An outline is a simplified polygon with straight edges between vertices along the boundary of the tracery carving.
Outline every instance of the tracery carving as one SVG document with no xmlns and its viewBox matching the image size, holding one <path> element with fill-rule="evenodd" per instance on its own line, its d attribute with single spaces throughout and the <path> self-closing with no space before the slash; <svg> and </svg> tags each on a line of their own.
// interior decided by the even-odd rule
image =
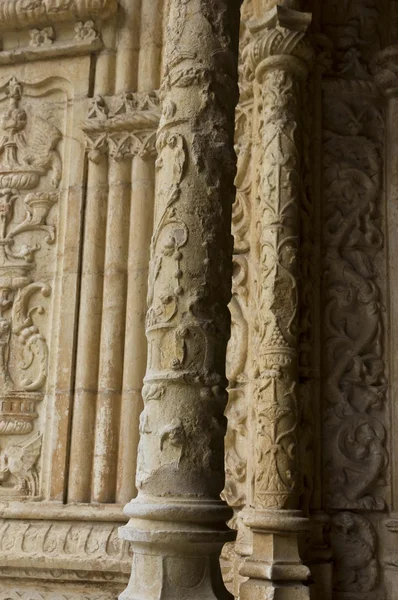
<svg viewBox="0 0 398 600">
<path fill-rule="evenodd" d="M 32 300 L 37 301 L 38 293 L 47 298 L 51 292 L 50 286 L 37 280 L 34 273 L 36 253 L 40 252 L 41 246 L 37 241 L 44 236 L 45 243 L 52 244 L 55 240 L 55 227 L 46 222 L 51 208 L 58 200 L 58 193 L 54 191 L 33 191 L 47 174 L 51 172 L 51 185 L 56 191 L 60 182 L 62 171 L 61 159 L 57 149 L 62 134 L 56 127 L 37 115 L 29 114 L 21 105 L 23 94 L 23 85 L 14 78 L 8 84 L 5 91 L 8 107 L 3 114 L 0 144 L 0 355 L 0 433 L 15 434 L 25 434 L 31 432 L 36 415 L 35 404 L 43 398 L 43 390 L 47 375 L 48 349 L 46 340 L 35 321 L 35 315 L 44 313 L 44 308 L 40 303 L 32 305 Z M 32 236 L 28 242 L 20 235 L 29 231 Z"/>
<path fill-rule="evenodd" d="M 137 155 L 144 159 L 156 156 L 156 132 L 160 116 L 159 100 L 157 92 L 150 93 L 125 93 L 112 97 L 104 97 L 98 96 L 93 99 L 89 108 L 87 118 L 83 125 L 83 130 L 86 135 L 86 143 L 88 155 L 93 162 L 97 162 L 101 155 L 108 152 L 113 159 L 120 160 Z"/>
</svg>

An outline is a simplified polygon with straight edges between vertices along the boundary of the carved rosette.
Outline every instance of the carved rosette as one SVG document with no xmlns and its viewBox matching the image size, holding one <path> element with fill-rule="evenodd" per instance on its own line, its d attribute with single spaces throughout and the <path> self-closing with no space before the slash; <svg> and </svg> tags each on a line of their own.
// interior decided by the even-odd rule
<svg viewBox="0 0 398 600">
<path fill-rule="evenodd" d="M 377 556 L 377 537 L 375 529 L 369 519 L 365 516 L 348 512 L 339 512 L 333 516 L 331 522 L 330 539 L 335 563 L 333 587 L 335 600 L 367 600 L 371 598 L 375 600 L 385 600 L 385 593 L 380 588 L 379 562 Z"/>
<path fill-rule="evenodd" d="M 226 427 L 224 412 L 227 402 L 225 369 L 226 349 L 230 333 L 229 303 L 231 296 L 232 257 L 231 214 L 235 193 L 234 114 L 237 97 L 237 76 L 239 1 L 221 0 L 215 4 L 212 0 L 173 0 L 170 4 L 165 53 L 165 72 L 161 88 L 162 114 L 157 135 L 157 178 L 154 231 L 152 240 L 147 312 L 148 364 L 143 395 L 145 406 L 140 422 L 140 440 L 137 473 L 138 498 L 126 506 L 125 513 L 133 518 L 121 534 L 133 542 L 134 557 L 130 585 L 122 596 L 126 600 L 136 597 L 137 590 L 149 597 L 225 597 L 229 595 L 222 584 L 219 555 L 223 544 L 235 536 L 224 524 L 231 512 L 219 498 L 224 482 L 224 438 Z"/>
</svg>

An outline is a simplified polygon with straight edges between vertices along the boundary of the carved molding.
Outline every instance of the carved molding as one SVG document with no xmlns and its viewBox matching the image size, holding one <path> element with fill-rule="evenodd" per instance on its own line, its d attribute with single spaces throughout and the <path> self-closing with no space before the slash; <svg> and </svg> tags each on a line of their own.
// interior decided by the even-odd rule
<svg viewBox="0 0 398 600">
<path fill-rule="evenodd" d="M 159 124 L 160 115 L 159 98 L 157 91 L 150 93 L 125 93 L 112 97 L 97 96 L 92 101 L 89 109 L 87 118 L 82 127 L 86 135 L 86 145 L 89 159 L 96 163 L 102 155 L 107 153 L 115 160 L 120 160 L 137 155 L 143 158 L 156 157 L 156 131 Z"/>
<path fill-rule="evenodd" d="M 53 38 L 43 36 L 43 30 L 31 30 L 32 40 L 28 46 L 17 46 L 13 49 L 0 51 L 0 65 L 8 65 L 12 64 L 33 62 L 39 60 L 61 57 L 84 55 L 96 52 L 103 48 L 103 43 L 100 36 L 97 31 L 91 29 L 91 33 L 87 32 L 87 35 L 76 34 L 74 38 L 70 40 L 57 42 L 55 38 L 55 33 Z M 49 27 L 44 29 L 50 30 L 53 28 Z"/>
<path fill-rule="evenodd" d="M 3 0 L 0 3 L 0 31 L 5 31 L 23 28 L 29 28 L 29 29 L 48 26 L 61 22 L 78 20 L 82 21 L 86 21 L 90 19 L 105 19 L 115 13 L 117 8 L 118 0 L 37 0 L 33 2 L 26 2 L 26 0 Z"/>
<path fill-rule="evenodd" d="M 125 581 L 131 567 L 131 556 L 128 544 L 118 538 L 118 525 L 124 524 L 90 522 L 23 520 L 2 519 L 0 523 L 0 589 L 2 577 L 46 579 L 65 579 L 79 581 Z"/>
<path fill-rule="evenodd" d="M 65 591 L 37 591 L 37 589 L 22 589 L 13 586 L 6 592 L 0 592 L 0 600 L 114 600 L 116 591 L 105 592 L 107 591 L 80 592 L 75 590 Z"/>
</svg>

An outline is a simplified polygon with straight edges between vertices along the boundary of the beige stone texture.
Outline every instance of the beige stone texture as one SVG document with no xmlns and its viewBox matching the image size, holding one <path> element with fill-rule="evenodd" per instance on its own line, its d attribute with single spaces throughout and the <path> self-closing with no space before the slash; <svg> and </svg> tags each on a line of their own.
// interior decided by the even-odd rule
<svg viewBox="0 0 398 600">
<path fill-rule="evenodd" d="M 395 360 L 398 329 L 398 211 L 398 2 L 392 0 L 203 0 L 0 0 L 0 600 L 186 600 L 199 597 L 250 600 L 396 600 L 398 584 L 397 370 Z"/>
</svg>

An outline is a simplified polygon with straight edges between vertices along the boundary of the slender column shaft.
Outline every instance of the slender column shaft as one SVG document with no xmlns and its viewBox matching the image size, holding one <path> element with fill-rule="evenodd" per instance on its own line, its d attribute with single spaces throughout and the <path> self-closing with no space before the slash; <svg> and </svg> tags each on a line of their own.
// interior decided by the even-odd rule
<svg viewBox="0 0 398 600">
<path fill-rule="evenodd" d="M 128 287 L 126 321 L 122 407 L 121 411 L 117 492 L 117 503 L 125 503 L 136 495 L 135 478 L 139 437 L 139 416 L 143 408 L 142 395 L 142 383 L 145 372 L 147 356 L 147 349 L 145 335 L 145 320 L 150 239 L 153 225 L 153 211 L 155 174 L 154 159 L 145 160 L 137 156 L 133 159 L 132 182 L 132 203 L 130 219 L 130 235 L 128 269 Z"/>
<path fill-rule="evenodd" d="M 253 531 L 253 554 L 243 565 L 241 573 L 250 579 L 240 587 L 242 600 L 270 597 L 283 600 L 308 598 L 308 588 L 300 583 L 308 577 L 308 569 L 302 565 L 298 553 L 298 534 L 307 525 L 299 510 L 302 491 L 299 446 L 300 410 L 298 388 L 299 377 L 298 366 L 299 303 L 300 207 L 304 186 L 302 178 L 302 117 L 303 105 L 302 82 L 306 79 L 311 52 L 304 35 L 311 16 L 288 8 L 276 7 L 248 25 L 255 38 L 248 50 L 255 79 L 255 153 L 256 177 L 255 196 L 258 278 L 257 283 L 255 324 L 258 352 L 256 359 L 256 372 L 253 442 L 251 507 L 245 510 L 244 521 Z"/>
<path fill-rule="evenodd" d="M 133 542 L 134 557 L 130 585 L 120 597 L 126 600 L 137 598 L 224 598 L 229 596 L 222 583 L 219 562 L 221 547 L 233 534 L 224 525 L 231 512 L 219 498 L 224 482 L 223 448 L 226 396 L 225 360 L 230 324 L 227 306 L 230 298 L 232 261 L 231 210 L 234 193 L 235 158 L 233 149 L 234 112 L 237 96 L 237 72 L 239 0 L 211 0 L 171 0 L 165 51 L 165 73 L 162 84 L 162 116 L 157 138 L 158 168 L 154 233 L 152 239 L 147 318 L 148 362 L 143 393 L 145 408 L 140 421 L 141 434 L 137 473 L 138 497 L 126 506 L 125 512 L 132 519 L 121 531 L 122 537 Z"/>
<path fill-rule="evenodd" d="M 140 28 L 140 20 L 141 4 L 142 0 L 119 0 L 119 18 L 118 37 L 116 61 L 116 80 L 115 89 L 116 93 L 135 90 L 138 67 Z"/>
<path fill-rule="evenodd" d="M 131 159 L 111 159 L 109 170 L 109 190 L 104 277 L 100 352 L 94 452 L 92 498 L 96 502 L 109 503 L 115 501 L 118 437 L 123 367 L 127 272 L 128 225 L 129 221 L 131 186 L 130 182 L 131 172 Z"/>
<path fill-rule="evenodd" d="M 142 0 L 141 21 L 140 50 L 138 73 L 138 91 L 151 91 L 157 88 L 159 84 L 162 41 L 162 17 L 164 0 Z"/>
<path fill-rule="evenodd" d="M 117 496 L 117 502 L 126 503 L 136 495 L 135 479 L 139 433 L 139 415 L 143 409 L 142 394 L 142 384 L 145 373 L 147 354 L 145 335 L 145 317 L 147 306 L 147 293 L 149 250 L 153 224 L 155 165 L 155 156 L 144 157 L 136 156 L 133 158 L 132 175 L 132 204 L 130 218 L 130 229 L 125 347 L 125 355 L 119 445 Z M 162 0 L 142 0 L 141 29 L 138 80 L 137 88 L 139 92 L 151 92 L 159 87 L 162 10 Z"/>
<path fill-rule="evenodd" d="M 81 291 L 77 348 L 75 391 L 72 426 L 68 496 L 69 501 L 89 502 L 91 495 L 91 479 L 98 373 L 98 359 L 101 329 L 102 297 L 105 244 L 106 212 L 108 189 L 107 159 L 102 155 L 96 163 L 90 163 L 88 175 L 85 217 L 83 260 L 81 279 Z"/>
<path fill-rule="evenodd" d="M 88 167 L 86 202 L 84 220 L 83 254 L 82 265 L 76 364 L 75 394 L 73 410 L 68 491 L 68 502 L 91 502 L 92 463 L 94 448 L 95 414 L 98 377 L 103 285 L 103 276 L 105 253 L 105 239 L 108 189 L 108 161 L 104 154 L 106 148 L 99 148 L 95 161 L 90 161 Z M 109 24 L 104 32 L 106 46 L 97 59 L 94 90 L 94 95 L 112 93 L 113 89 L 114 53 L 113 49 L 115 33 L 114 24 Z"/>
</svg>

